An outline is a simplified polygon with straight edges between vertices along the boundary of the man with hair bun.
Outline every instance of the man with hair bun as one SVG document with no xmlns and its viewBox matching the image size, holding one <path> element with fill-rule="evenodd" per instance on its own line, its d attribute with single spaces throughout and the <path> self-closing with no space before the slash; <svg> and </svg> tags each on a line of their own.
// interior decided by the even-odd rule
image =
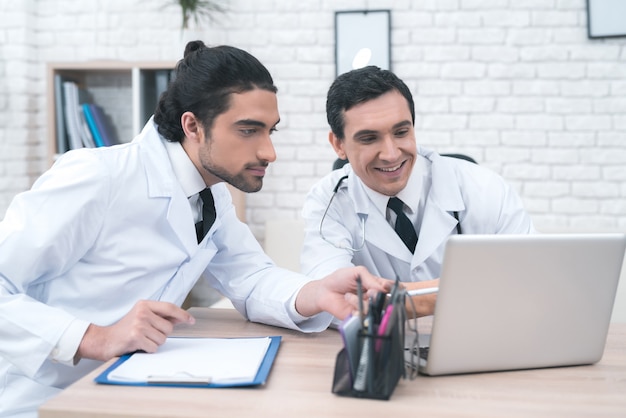
<svg viewBox="0 0 626 418">
<path fill-rule="evenodd" d="M 225 182 L 246 192 L 260 191 L 267 166 L 276 158 L 270 135 L 280 120 L 274 83 L 267 69 L 249 53 L 230 46 L 207 47 L 200 41 L 188 43 L 183 59 L 176 65 L 176 76 L 160 99 L 154 116 L 130 143 L 104 148 L 68 151 L 25 192 L 15 197 L 0 225 L 0 417 L 36 417 L 39 405 L 110 358 L 139 350 L 155 352 L 178 323 L 194 323 L 190 314 L 179 307 L 200 276 L 231 301 L 237 310 L 249 320 L 309 332 L 325 330 L 333 316 L 346 317 L 355 307 L 357 277 L 361 278 L 365 289 L 387 291 L 390 284 L 359 267 L 342 269 L 316 280 L 279 268 L 267 257 L 247 226 L 238 220 Z"/>
</svg>

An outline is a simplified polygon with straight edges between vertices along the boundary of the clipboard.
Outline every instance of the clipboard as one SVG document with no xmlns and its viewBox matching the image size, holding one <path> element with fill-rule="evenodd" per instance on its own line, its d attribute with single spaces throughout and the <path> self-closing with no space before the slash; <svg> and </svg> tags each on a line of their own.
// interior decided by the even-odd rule
<svg viewBox="0 0 626 418">
<path fill-rule="evenodd" d="M 134 381 L 120 380 L 109 377 L 113 372 L 132 357 L 135 353 L 127 354 L 121 357 L 94 379 L 95 382 L 99 384 L 134 386 L 156 386 L 175 387 L 208 388 L 247 387 L 264 385 L 268 377 L 278 351 L 281 341 L 281 336 L 268 336 L 269 344 L 255 375 L 254 378 L 232 382 L 216 382 L 207 377 L 201 377 L 188 379 L 186 378 L 179 379 L 173 376 L 161 379 Z M 255 338 L 259 337 L 246 337 L 242 338 L 224 338 L 215 340 L 242 340 Z M 186 337 L 176 337 L 184 339 Z"/>
</svg>

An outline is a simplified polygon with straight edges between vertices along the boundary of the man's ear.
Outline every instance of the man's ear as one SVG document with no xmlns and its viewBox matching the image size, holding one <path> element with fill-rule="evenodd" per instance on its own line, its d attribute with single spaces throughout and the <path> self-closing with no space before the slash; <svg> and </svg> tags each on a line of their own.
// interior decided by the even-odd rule
<svg viewBox="0 0 626 418">
<path fill-rule="evenodd" d="M 344 145 L 344 141 L 340 140 L 331 130 L 328 137 L 329 142 L 335 151 L 337 155 L 340 159 L 347 159 L 347 157 L 343 149 Z"/>
<path fill-rule="evenodd" d="M 189 111 L 182 113 L 181 120 L 181 125 L 185 135 L 185 138 L 195 142 L 199 142 L 203 138 L 202 131 L 202 125 L 197 119 L 193 113 Z"/>
</svg>

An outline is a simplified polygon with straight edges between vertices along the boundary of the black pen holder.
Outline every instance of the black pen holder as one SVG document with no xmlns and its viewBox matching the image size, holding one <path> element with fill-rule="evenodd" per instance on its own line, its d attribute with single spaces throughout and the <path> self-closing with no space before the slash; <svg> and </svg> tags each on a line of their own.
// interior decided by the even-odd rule
<svg viewBox="0 0 626 418">
<path fill-rule="evenodd" d="M 404 349 L 404 314 L 401 314 L 388 335 L 384 336 L 374 336 L 361 332 L 359 336 L 360 351 L 358 361 L 349 358 L 348 351 L 345 347 L 337 354 L 333 382 L 332 393 L 342 396 L 386 400 L 390 398 L 400 378 L 405 376 Z"/>
</svg>

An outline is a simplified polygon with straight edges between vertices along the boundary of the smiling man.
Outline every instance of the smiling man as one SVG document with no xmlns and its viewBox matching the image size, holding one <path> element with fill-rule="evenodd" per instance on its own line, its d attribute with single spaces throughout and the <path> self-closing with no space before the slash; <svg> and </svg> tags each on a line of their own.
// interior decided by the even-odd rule
<svg viewBox="0 0 626 418">
<path fill-rule="evenodd" d="M 444 249 L 447 238 L 454 234 L 477 234 L 532 233 L 533 225 L 518 196 L 496 173 L 465 160 L 442 156 L 430 150 L 418 147 L 414 131 L 415 113 L 412 95 L 406 84 L 390 71 L 371 66 L 341 74 L 332 84 L 327 95 L 326 111 L 330 128 L 329 141 L 339 158 L 348 160 L 349 164 L 329 174 L 312 187 L 302 211 L 306 226 L 301 262 L 303 273 L 316 277 L 346 266 L 365 266 L 371 273 L 390 279 L 399 278 L 410 289 L 438 286 Z M 433 314 L 436 295 L 414 297 L 419 315 Z"/>
<path fill-rule="evenodd" d="M 160 99 L 155 115 L 132 142 L 114 147 L 76 150 L 66 153 L 29 190 L 15 197 L 0 225 L 0 417 L 35 417 L 38 405 L 110 358 L 139 350 L 155 352 L 178 323 L 193 323 L 194 319 L 179 307 L 197 280 L 203 275 L 213 287 L 230 299 L 237 310 L 249 320 L 311 332 L 325 330 L 333 316 L 345 317 L 354 310 L 358 276 L 367 289 L 388 291 L 389 283 L 368 273 L 364 268 L 345 268 L 316 280 L 276 267 L 264 253 L 247 226 L 238 220 L 225 182 L 249 193 L 260 190 L 267 166 L 277 158 L 270 137 L 279 120 L 275 87 L 267 69 L 247 52 L 228 46 L 209 48 L 199 41 L 188 43 L 184 57 L 176 66 L 176 76 Z"/>
</svg>

